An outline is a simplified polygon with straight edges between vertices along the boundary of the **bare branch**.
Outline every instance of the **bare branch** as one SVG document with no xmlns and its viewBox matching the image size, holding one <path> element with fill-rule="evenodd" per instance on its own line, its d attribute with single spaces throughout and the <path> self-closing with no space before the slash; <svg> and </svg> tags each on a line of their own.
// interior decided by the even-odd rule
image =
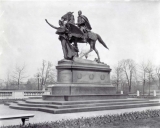
<svg viewBox="0 0 160 128">
<path fill-rule="evenodd" d="M 129 91 L 130 93 L 131 89 L 132 81 L 133 78 L 136 74 L 136 65 L 134 61 L 130 59 L 126 59 L 128 60 L 122 60 L 121 62 L 122 66 L 122 70 L 124 73 L 126 77 L 127 82 L 128 80 Z"/>
<path fill-rule="evenodd" d="M 19 85 L 22 79 L 26 78 L 28 77 L 24 75 L 25 71 L 25 66 L 26 68 L 25 64 L 25 62 L 21 67 L 16 65 L 15 67 L 15 71 L 12 72 L 15 73 L 11 76 L 17 81 L 18 87 L 19 89 Z"/>
</svg>

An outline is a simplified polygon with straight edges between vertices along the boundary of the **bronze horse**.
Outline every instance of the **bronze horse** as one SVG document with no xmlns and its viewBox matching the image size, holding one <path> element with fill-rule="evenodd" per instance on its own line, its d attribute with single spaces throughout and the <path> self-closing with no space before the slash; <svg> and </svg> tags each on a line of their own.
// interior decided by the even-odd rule
<svg viewBox="0 0 160 128">
<path fill-rule="evenodd" d="M 77 43 L 86 43 L 88 42 L 90 46 L 90 50 L 83 54 L 80 58 L 84 57 L 82 56 L 87 56 L 88 54 L 94 50 L 97 55 L 98 59 L 95 60 L 99 63 L 100 63 L 100 58 L 99 53 L 95 46 L 97 39 L 105 48 L 109 49 L 108 48 L 104 42 L 99 34 L 94 33 L 90 31 L 88 33 L 84 33 L 79 29 L 80 28 L 76 26 L 75 23 L 73 12 L 69 12 L 67 13 L 61 17 L 61 20 L 65 26 L 68 31 L 67 34 L 69 38 L 68 39 L 71 44 L 73 42 L 75 47 L 77 47 Z M 48 22 L 47 23 L 51 26 Z"/>
</svg>

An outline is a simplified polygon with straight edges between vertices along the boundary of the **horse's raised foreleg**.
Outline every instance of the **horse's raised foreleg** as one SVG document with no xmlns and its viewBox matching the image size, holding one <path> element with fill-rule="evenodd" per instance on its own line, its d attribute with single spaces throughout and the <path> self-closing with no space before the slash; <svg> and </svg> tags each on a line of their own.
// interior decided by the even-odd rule
<svg viewBox="0 0 160 128">
<path fill-rule="evenodd" d="M 79 52 L 78 45 L 76 41 L 73 42 L 76 52 Z"/>
<path fill-rule="evenodd" d="M 87 56 L 89 53 L 93 51 L 93 48 L 94 44 L 92 43 L 95 43 L 91 41 L 90 43 L 89 41 L 90 46 L 90 50 L 82 55 L 80 58 L 84 57 L 82 56 Z"/>
<path fill-rule="evenodd" d="M 93 49 L 91 47 L 90 50 L 85 53 L 81 56 L 79 57 L 82 58 L 83 56 L 87 56 L 91 51 L 92 53 Z"/>
</svg>

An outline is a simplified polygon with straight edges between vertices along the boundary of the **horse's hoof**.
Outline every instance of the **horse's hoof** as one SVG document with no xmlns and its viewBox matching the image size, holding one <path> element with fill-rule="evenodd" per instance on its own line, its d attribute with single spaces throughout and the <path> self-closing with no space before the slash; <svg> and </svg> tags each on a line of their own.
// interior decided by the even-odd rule
<svg viewBox="0 0 160 128">
<path fill-rule="evenodd" d="M 97 59 L 97 63 L 100 63 L 100 59 Z"/>
<path fill-rule="evenodd" d="M 95 58 L 95 60 L 97 63 L 101 63 L 100 60 L 100 59 Z"/>
</svg>

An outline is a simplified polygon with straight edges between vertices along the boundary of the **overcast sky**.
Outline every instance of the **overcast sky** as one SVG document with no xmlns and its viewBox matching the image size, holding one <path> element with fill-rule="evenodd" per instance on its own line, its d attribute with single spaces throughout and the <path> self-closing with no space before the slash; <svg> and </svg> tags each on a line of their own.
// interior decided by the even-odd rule
<svg viewBox="0 0 160 128">
<path fill-rule="evenodd" d="M 57 61 L 63 59 L 62 47 L 57 35 L 55 34 L 55 30 L 45 23 L 46 18 L 52 25 L 58 26 L 58 21 L 61 17 L 63 15 L 69 11 L 73 11 L 74 13 L 75 19 L 77 19 L 77 13 L 80 9 L 82 11 L 83 15 L 87 16 L 90 22 L 93 29 L 92 31 L 99 34 L 105 42 L 108 47 L 109 47 L 109 51 L 106 49 L 97 41 L 96 46 L 100 54 L 101 60 L 106 63 L 112 68 L 120 60 L 129 58 L 134 60 L 138 63 L 149 60 L 156 65 L 160 65 L 160 6 L 159 2 L 152 2 L 150 1 L 146 2 L 142 1 L 134 2 L 128 2 L 128 0 L 124 2 L 120 1 L 115 2 L 115 1 L 108 2 L 103 0 L 91 1 L 61 1 L 60 2 L 54 1 L 0 1 L 0 79 L 5 79 L 7 71 L 12 72 L 16 64 L 21 65 L 26 64 L 26 72 L 31 78 L 36 73 L 38 68 L 40 68 L 43 59 L 51 62 L 55 65 L 57 65 Z M 89 50 L 89 45 L 83 44 L 79 44 L 79 49 Z M 93 60 L 97 55 L 93 52 L 89 59 Z"/>
</svg>

